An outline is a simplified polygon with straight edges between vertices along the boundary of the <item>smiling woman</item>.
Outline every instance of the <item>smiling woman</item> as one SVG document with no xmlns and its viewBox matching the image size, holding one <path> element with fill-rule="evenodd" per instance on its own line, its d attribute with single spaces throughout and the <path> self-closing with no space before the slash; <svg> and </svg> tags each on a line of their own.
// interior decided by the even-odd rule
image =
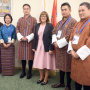
<svg viewBox="0 0 90 90">
<path fill-rule="evenodd" d="M 44 11 L 42 12 L 41 13 L 39 18 L 39 22 L 44 23 L 49 23 L 50 19 L 49 21 L 49 17 L 48 14 Z"/>
<path fill-rule="evenodd" d="M 15 50 L 14 45 L 13 45 L 16 39 L 16 31 L 15 27 L 11 24 L 12 20 L 12 16 L 10 14 L 6 14 L 4 17 L 5 24 L 2 26 L 1 25 L 0 32 L 0 36 L 1 50 L 1 59 L 2 73 L 3 76 L 9 76 L 14 75 L 15 61 Z"/>
<path fill-rule="evenodd" d="M 41 69 L 39 70 L 40 72 L 40 78 L 37 82 L 37 84 L 41 83 L 41 85 L 46 85 L 48 83 L 48 79 L 49 71 L 50 69 L 54 70 L 56 69 L 55 64 L 55 55 L 53 51 L 54 49 L 54 47 L 51 42 L 52 42 L 52 35 L 53 25 L 47 22 L 49 22 L 49 17 L 47 12 L 43 11 L 44 12 L 41 12 L 39 19 L 40 23 L 37 24 L 35 28 L 34 42 L 33 49 L 33 50 L 35 53 L 33 67 L 36 68 Z M 44 72 L 45 69 L 45 73 Z M 45 75 L 45 78 L 44 76 Z"/>
</svg>

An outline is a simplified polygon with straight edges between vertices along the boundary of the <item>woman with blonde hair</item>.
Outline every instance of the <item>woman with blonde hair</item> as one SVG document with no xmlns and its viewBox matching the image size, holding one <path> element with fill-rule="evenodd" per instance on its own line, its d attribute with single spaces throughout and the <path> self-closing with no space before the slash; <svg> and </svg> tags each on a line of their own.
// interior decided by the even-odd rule
<svg viewBox="0 0 90 90">
<path fill-rule="evenodd" d="M 49 24 L 49 17 L 47 12 L 43 11 L 44 12 L 41 12 L 39 19 L 40 23 L 37 24 L 35 28 L 34 41 L 34 45 L 32 50 L 35 52 L 33 67 L 36 68 L 38 68 L 40 72 L 40 78 L 37 82 L 37 84 L 41 83 L 41 85 L 46 85 L 48 82 L 48 77 L 50 69 L 54 70 L 56 69 L 55 66 L 55 55 L 53 51 L 54 50 L 54 46 L 51 44 L 52 40 L 52 34 L 53 26 L 50 22 Z"/>
</svg>

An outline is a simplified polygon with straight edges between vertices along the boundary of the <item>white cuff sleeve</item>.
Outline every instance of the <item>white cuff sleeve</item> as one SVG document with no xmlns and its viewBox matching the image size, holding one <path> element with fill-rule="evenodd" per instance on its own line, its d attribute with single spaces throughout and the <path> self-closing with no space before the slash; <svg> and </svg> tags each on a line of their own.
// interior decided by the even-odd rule
<svg viewBox="0 0 90 90">
<path fill-rule="evenodd" d="M 52 44 L 57 41 L 57 38 L 55 34 L 53 35 L 52 36 Z"/>
<path fill-rule="evenodd" d="M 1 38 L 0 43 L 4 43 L 4 40 L 2 39 Z"/>
<path fill-rule="evenodd" d="M 90 49 L 85 45 L 83 46 L 79 49 L 78 50 L 76 53 L 77 53 L 82 60 L 86 59 L 90 54 Z"/>
<path fill-rule="evenodd" d="M 14 43 L 15 41 L 13 38 L 11 42 Z"/>
<path fill-rule="evenodd" d="M 72 46 L 71 41 L 69 41 L 67 53 L 70 54 L 72 53 L 69 51 L 73 50 Z"/>
<path fill-rule="evenodd" d="M 32 40 L 34 39 L 34 33 L 32 33 L 29 35 L 25 37 L 28 39 L 28 43 Z"/>
<path fill-rule="evenodd" d="M 57 40 L 57 44 L 59 48 L 62 48 L 68 44 L 68 43 L 65 38 L 66 37 L 63 38 L 59 40 Z"/>
<path fill-rule="evenodd" d="M 22 36 L 23 37 L 25 36 L 23 36 L 19 33 L 17 33 L 17 37 L 18 41 L 21 41 Z"/>
</svg>

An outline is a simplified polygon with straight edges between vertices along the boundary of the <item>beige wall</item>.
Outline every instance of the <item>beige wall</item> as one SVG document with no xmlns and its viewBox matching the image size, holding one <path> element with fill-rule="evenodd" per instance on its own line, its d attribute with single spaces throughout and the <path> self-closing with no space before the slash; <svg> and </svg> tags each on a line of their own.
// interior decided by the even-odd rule
<svg viewBox="0 0 90 90">
<path fill-rule="evenodd" d="M 12 14 L 11 12 L 13 19 L 12 25 L 13 24 L 16 26 L 18 19 L 23 16 L 23 12 L 22 8 L 23 4 L 27 3 L 31 5 L 31 15 L 35 17 L 36 17 L 37 21 L 40 19 L 38 19 L 41 11 L 41 8 L 42 0 L 12 0 Z M 79 4 L 83 2 L 89 2 L 90 4 L 90 0 L 57 0 L 57 21 L 58 21 L 62 18 L 61 14 L 60 7 L 62 3 L 66 2 L 70 3 L 72 10 L 71 14 L 73 18 L 74 17 L 77 21 L 79 21 L 78 10 Z M 50 19 L 52 14 L 53 1 L 55 0 L 46 0 L 46 11 L 48 12 Z M 15 65 L 16 67 L 20 67 L 21 65 L 20 61 L 16 59 L 15 61 Z M 0 17 L 0 22 L 4 23 L 3 18 L 4 17 Z M 16 48 L 16 54 L 17 52 L 17 47 Z M 16 44 L 17 45 L 17 41 Z"/>
</svg>

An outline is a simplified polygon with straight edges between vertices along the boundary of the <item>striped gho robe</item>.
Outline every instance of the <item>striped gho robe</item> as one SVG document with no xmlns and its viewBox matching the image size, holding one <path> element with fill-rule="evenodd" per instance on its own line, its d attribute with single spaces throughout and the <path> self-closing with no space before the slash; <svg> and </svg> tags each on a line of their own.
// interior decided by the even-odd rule
<svg viewBox="0 0 90 90">
<path fill-rule="evenodd" d="M 85 27 L 83 29 L 80 35 L 79 32 L 80 32 L 82 28 L 85 24 L 90 18 L 90 15 L 89 17 L 85 18 L 87 19 L 81 20 L 78 22 L 76 24 L 73 29 L 73 33 L 72 31 L 69 41 L 68 49 L 68 53 L 70 53 L 70 50 L 74 50 L 78 55 L 80 58 L 76 58 L 72 57 L 71 70 L 71 76 L 72 80 L 73 80 L 78 83 L 82 85 L 89 86 L 90 86 L 90 20 Z M 73 39 L 75 34 L 76 34 L 76 29 L 78 25 L 78 27 L 77 36 L 79 33 L 79 39 L 78 44 L 74 44 L 71 42 L 75 39 Z"/>
<path fill-rule="evenodd" d="M 52 32 L 53 36 L 52 34 L 52 43 L 57 42 L 58 46 L 58 48 L 56 48 L 56 65 L 57 69 L 61 70 L 65 72 L 70 72 L 71 70 L 71 55 L 70 55 L 67 53 L 68 43 L 72 29 L 76 22 L 76 20 L 74 19 L 70 16 L 68 17 L 64 19 L 64 18 L 60 21 L 59 21 L 55 27 Z M 61 37 L 59 38 L 57 38 L 57 34 L 59 30 L 62 30 Z M 71 17 L 71 18 L 68 23 L 64 26 L 64 25 L 70 17 Z M 61 27 L 60 25 L 61 22 Z"/>
<path fill-rule="evenodd" d="M 29 14 L 28 18 L 25 18 L 25 16 L 20 18 L 17 23 L 16 31 L 18 40 L 18 51 L 17 55 L 18 53 L 17 58 L 20 60 L 33 60 L 34 56 L 34 54 L 32 50 L 33 46 L 34 31 L 35 27 L 37 23 L 36 19 L 30 15 Z M 26 42 L 20 40 L 22 39 L 20 38 L 25 37 L 26 35 L 26 37 L 28 40 L 29 41 L 24 41 Z"/>
</svg>

